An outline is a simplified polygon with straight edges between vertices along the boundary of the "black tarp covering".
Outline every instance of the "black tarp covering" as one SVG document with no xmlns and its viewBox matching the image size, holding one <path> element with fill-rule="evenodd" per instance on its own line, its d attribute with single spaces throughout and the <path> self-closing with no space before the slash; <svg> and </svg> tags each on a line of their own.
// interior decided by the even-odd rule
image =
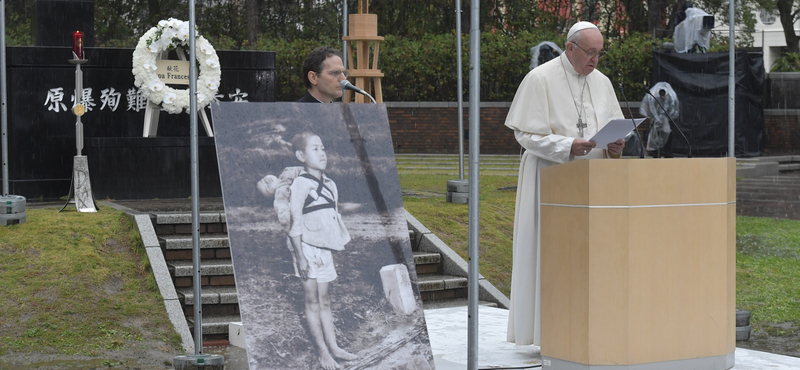
<svg viewBox="0 0 800 370">
<path fill-rule="evenodd" d="M 676 92 L 680 105 L 680 115 L 676 121 L 690 142 L 693 156 L 702 156 L 711 157 L 728 155 L 728 97 L 729 53 L 682 53 L 654 51 L 653 56 L 652 84 L 663 81 L 668 82 Z M 764 143 L 764 121 L 763 104 L 765 73 L 762 54 L 740 50 L 735 52 L 735 132 L 734 139 L 736 157 L 749 157 L 761 155 Z M 673 128 L 671 140 L 666 144 L 671 146 L 672 152 L 675 156 L 685 156 L 689 153 L 687 144 Z"/>
</svg>

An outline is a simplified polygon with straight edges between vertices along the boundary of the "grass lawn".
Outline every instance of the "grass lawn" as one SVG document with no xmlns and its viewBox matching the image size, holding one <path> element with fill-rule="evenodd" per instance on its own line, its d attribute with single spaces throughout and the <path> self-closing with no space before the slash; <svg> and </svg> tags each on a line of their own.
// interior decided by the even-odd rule
<svg viewBox="0 0 800 370">
<path fill-rule="evenodd" d="M 98 356 L 111 351 L 132 349 L 144 343 L 156 341 L 169 352 L 180 353 L 180 339 L 169 321 L 138 234 L 123 213 L 107 207 L 101 207 L 98 213 L 80 213 L 72 209 L 59 213 L 57 208 L 27 209 L 27 221 L 23 224 L 0 227 L 0 296 L 4 301 L 0 315 L 0 355 L 33 352 L 58 354 L 72 356 Z"/>
</svg>

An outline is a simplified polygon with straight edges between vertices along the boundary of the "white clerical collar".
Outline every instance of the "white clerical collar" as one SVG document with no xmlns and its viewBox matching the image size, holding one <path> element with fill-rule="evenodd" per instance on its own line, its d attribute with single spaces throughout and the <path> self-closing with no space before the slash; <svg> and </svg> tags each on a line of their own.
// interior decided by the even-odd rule
<svg viewBox="0 0 800 370">
<path fill-rule="evenodd" d="M 566 72 L 574 77 L 579 78 L 584 78 L 589 76 L 584 76 L 580 75 L 580 72 L 578 72 L 567 57 L 565 52 L 560 55 L 562 66 Z"/>
</svg>

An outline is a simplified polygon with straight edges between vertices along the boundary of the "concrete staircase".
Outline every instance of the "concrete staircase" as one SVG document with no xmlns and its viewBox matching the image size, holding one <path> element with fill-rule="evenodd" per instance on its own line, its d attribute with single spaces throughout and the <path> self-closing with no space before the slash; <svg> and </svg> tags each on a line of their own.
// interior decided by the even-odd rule
<svg viewBox="0 0 800 370">
<path fill-rule="evenodd" d="M 737 215 L 743 216 L 766 217 L 800 220 L 800 156 L 777 156 L 773 157 L 762 157 L 747 159 L 737 159 L 737 166 Z M 751 171 L 753 176 L 748 176 Z"/>
<path fill-rule="evenodd" d="M 225 215 L 223 211 L 205 211 L 200 212 L 201 296 L 203 316 L 202 324 L 204 342 L 227 341 L 229 323 L 241 321 L 228 239 Z M 408 215 L 411 243 L 418 276 L 418 285 L 425 309 L 467 305 L 467 276 L 466 262 L 451 250 L 410 215 Z M 155 212 L 150 215 L 162 253 L 190 332 L 193 332 L 196 299 L 194 295 L 193 280 L 191 212 Z M 484 279 L 481 279 L 481 304 L 508 307 L 508 299 Z"/>
</svg>

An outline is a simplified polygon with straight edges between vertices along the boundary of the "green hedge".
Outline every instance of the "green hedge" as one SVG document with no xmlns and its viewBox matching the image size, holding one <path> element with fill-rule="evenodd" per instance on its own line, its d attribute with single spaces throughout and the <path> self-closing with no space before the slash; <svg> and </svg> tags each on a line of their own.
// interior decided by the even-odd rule
<svg viewBox="0 0 800 370">
<path fill-rule="evenodd" d="M 385 76 L 382 80 L 384 101 L 457 101 L 456 52 L 456 37 L 454 33 L 436 35 L 426 35 L 419 39 L 412 39 L 388 35 L 381 44 L 379 66 Z M 525 32 L 513 37 L 500 33 L 483 32 L 481 43 L 481 101 L 511 101 L 521 80 L 529 72 L 530 48 L 543 41 L 552 41 L 563 47 L 566 38 L 545 31 L 539 32 Z M 652 60 L 652 37 L 646 34 L 634 34 L 619 40 L 607 40 L 605 45 L 608 55 L 600 61 L 598 68 L 610 78 L 616 87 L 622 81 L 628 99 L 635 101 L 642 100 L 642 88 L 649 83 Z M 271 50 L 277 52 L 276 71 L 276 100 L 281 101 L 295 101 L 305 93 L 301 78 L 301 66 L 306 53 L 316 46 L 326 45 L 341 49 L 340 40 L 299 40 L 291 42 L 284 40 L 262 40 L 251 47 L 257 50 Z M 465 34 L 462 39 L 463 100 L 468 101 L 469 81 L 469 36 Z"/>
</svg>

